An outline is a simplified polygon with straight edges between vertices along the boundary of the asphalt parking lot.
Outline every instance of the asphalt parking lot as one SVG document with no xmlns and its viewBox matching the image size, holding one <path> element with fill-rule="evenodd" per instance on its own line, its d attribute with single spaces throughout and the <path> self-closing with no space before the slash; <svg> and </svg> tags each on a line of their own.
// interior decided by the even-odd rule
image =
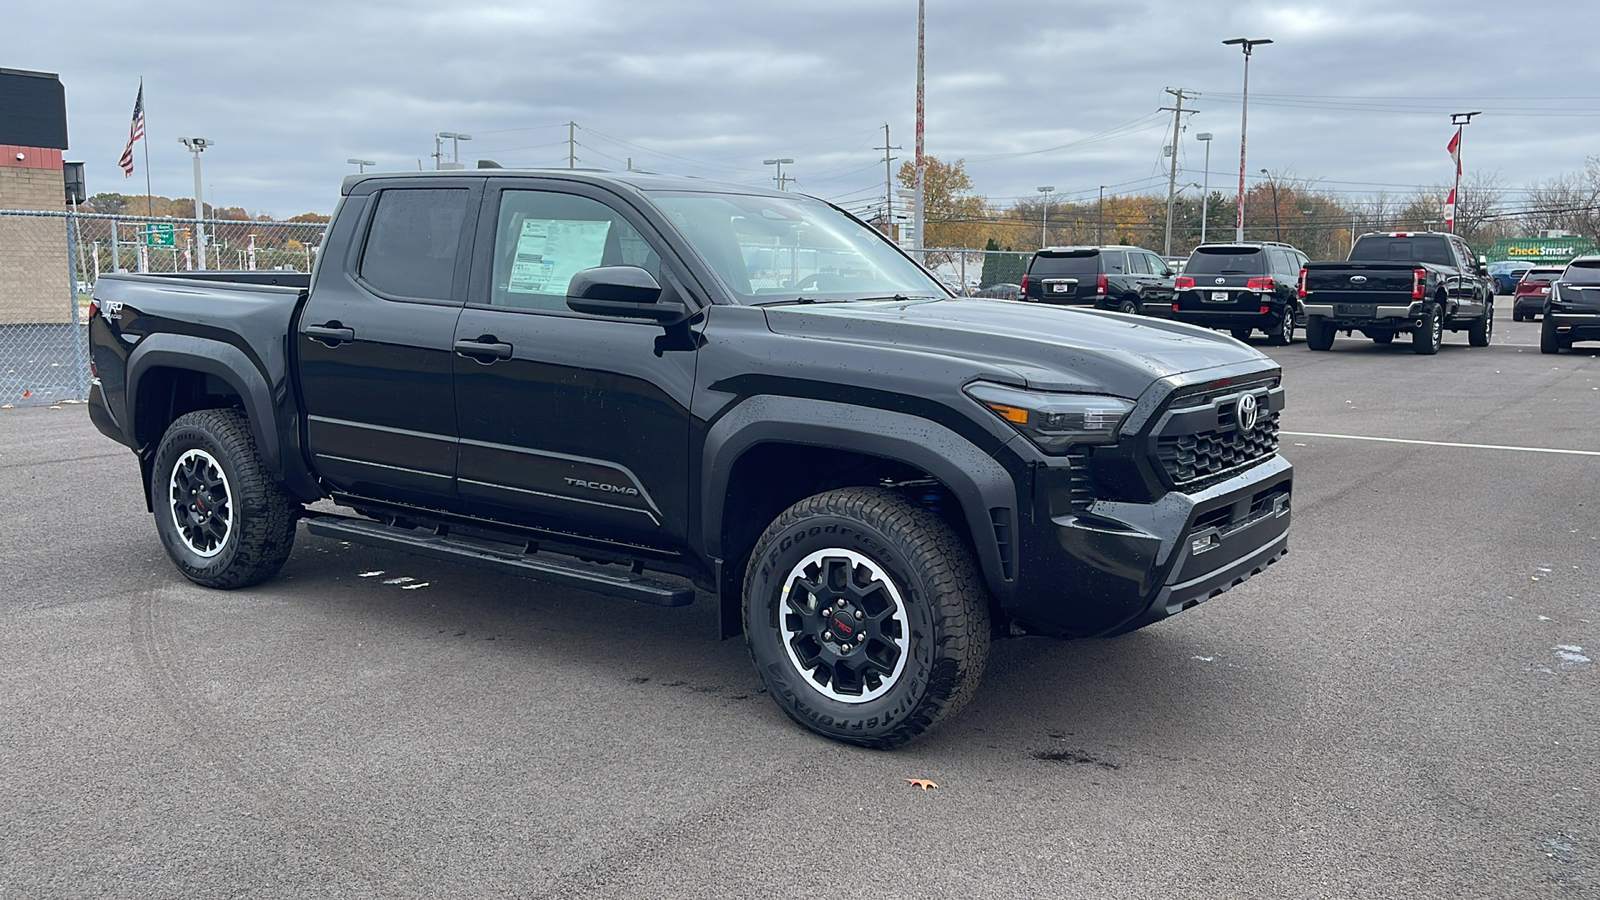
<svg viewBox="0 0 1600 900">
<path fill-rule="evenodd" d="M 1600 351 L 1539 355 L 1536 323 L 1513 324 L 1503 297 L 1493 347 L 1473 350 L 1455 333 L 1435 358 L 1341 336 L 1330 353 L 1262 346 L 1284 365 L 1289 401 L 1282 450 L 1298 467 L 1291 556 L 1259 578 L 1156 627 L 1112 641 L 999 643 L 974 703 L 928 738 L 891 754 L 843 747 L 800 731 L 761 693 L 741 642 L 718 642 L 710 605 L 662 610 L 306 535 L 276 582 L 228 594 L 189 585 L 165 559 L 140 496 L 135 458 L 94 431 L 81 406 L 0 410 L 0 897 L 693 897 L 1572 898 L 1600 896 L 1600 642 Z"/>
</svg>

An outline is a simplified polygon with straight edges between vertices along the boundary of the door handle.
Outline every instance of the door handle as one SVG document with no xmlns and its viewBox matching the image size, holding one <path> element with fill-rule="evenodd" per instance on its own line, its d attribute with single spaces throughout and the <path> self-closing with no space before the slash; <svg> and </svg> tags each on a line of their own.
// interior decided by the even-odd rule
<svg viewBox="0 0 1600 900">
<path fill-rule="evenodd" d="M 354 332 L 352 328 L 343 327 L 337 322 L 330 322 L 323 325 L 306 326 L 303 333 L 308 337 L 323 342 L 329 346 L 333 346 L 343 342 L 350 342 L 354 340 Z"/>
<path fill-rule="evenodd" d="M 502 343 L 489 340 L 473 339 L 475 340 L 457 340 L 454 344 L 454 350 L 459 354 L 480 360 L 511 359 L 513 352 L 513 346 L 508 343 Z"/>
</svg>

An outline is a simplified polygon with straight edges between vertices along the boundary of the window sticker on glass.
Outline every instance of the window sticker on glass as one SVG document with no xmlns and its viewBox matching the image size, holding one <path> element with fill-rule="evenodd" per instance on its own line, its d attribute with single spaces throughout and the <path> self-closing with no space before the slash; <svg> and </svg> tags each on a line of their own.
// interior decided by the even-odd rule
<svg viewBox="0 0 1600 900">
<path fill-rule="evenodd" d="M 512 293 L 564 295 L 572 278 L 578 271 L 600 265 L 604 256 L 607 238 L 612 222 L 608 220 L 575 220 L 529 219 L 522 222 L 507 290 Z"/>
</svg>

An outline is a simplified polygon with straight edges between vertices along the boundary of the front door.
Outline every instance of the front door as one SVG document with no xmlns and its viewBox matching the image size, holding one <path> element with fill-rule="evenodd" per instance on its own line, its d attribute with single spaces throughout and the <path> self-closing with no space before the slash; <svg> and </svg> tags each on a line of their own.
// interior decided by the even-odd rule
<svg viewBox="0 0 1600 900">
<path fill-rule="evenodd" d="M 300 386 L 306 413 L 306 439 L 316 471 L 337 490 L 366 497 L 437 508 L 453 503 L 457 440 L 452 344 L 466 289 L 471 240 L 483 180 L 457 177 L 354 196 L 345 199 L 329 247 L 349 247 L 344 259 L 323 259 L 295 338 Z"/>
<path fill-rule="evenodd" d="M 468 303 L 456 327 L 454 370 L 460 446 L 458 481 L 461 504 L 471 513 L 554 531 L 671 550 L 681 549 L 687 532 L 689 412 L 696 356 L 692 345 L 665 341 L 662 325 L 580 314 L 566 307 L 566 291 L 573 273 L 596 266 L 633 265 L 646 269 L 673 295 L 684 281 L 672 264 L 662 262 L 660 238 L 626 202 L 596 187 L 520 182 L 521 186 L 489 190 L 480 220 L 481 239 Z"/>
</svg>

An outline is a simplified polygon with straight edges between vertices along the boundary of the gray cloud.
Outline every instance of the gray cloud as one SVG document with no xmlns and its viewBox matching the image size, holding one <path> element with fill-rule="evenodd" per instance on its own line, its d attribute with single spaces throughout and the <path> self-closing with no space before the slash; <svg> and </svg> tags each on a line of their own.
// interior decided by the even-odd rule
<svg viewBox="0 0 1600 900">
<path fill-rule="evenodd" d="M 366 157 L 394 170 L 429 165 L 434 131 L 472 132 L 462 158 L 493 157 L 508 165 L 565 165 L 567 120 L 578 121 L 579 165 L 648 168 L 753 184 L 771 178 L 763 157 L 792 156 L 800 188 L 858 206 L 882 195 L 881 126 L 887 121 L 900 159 L 912 153 L 916 7 L 913 0 L 832 0 L 781 6 L 719 2 L 389 2 L 169 3 L 156 8 L 85 0 L 68 14 L 34 4 L 9 11 L 0 43 L 0 65 L 59 72 L 67 87 L 73 158 L 87 160 L 91 191 L 143 192 L 143 171 L 126 181 L 116 167 L 138 78 L 145 76 L 153 188 L 172 197 L 192 194 L 189 159 L 176 138 L 197 133 L 218 141 L 204 158 L 207 199 L 282 216 L 331 209 L 348 157 Z M 1220 40 L 1241 35 L 1275 39 L 1253 58 L 1249 165 L 1316 179 L 1333 191 L 1397 193 L 1450 180 L 1448 111 L 1485 109 L 1466 137 L 1466 164 L 1517 185 L 1578 169 L 1600 146 L 1600 99 L 1587 34 L 1595 17 L 1588 2 L 1542 3 L 1535 18 L 1490 2 L 1210 2 L 953 2 L 934 0 L 928 8 L 927 151 L 946 159 L 964 158 L 979 191 L 1002 203 L 1053 183 L 1062 199 L 1093 197 L 1100 183 L 1131 191 L 1165 187 L 1160 148 L 1171 139 L 1165 86 L 1200 92 L 1179 147 L 1183 181 L 1202 179 L 1198 130 L 1214 133 L 1210 185 L 1225 191 L 1236 177 L 1241 55 Z"/>
</svg>

